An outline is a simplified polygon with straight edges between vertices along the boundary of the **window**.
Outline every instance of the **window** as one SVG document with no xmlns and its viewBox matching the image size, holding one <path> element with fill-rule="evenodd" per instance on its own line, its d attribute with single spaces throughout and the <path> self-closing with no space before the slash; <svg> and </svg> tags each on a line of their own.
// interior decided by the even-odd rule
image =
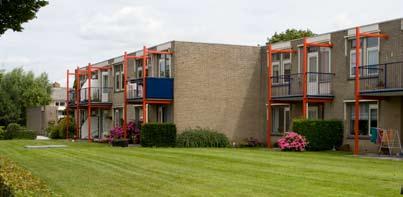
<svg viewBox="0 0 403 197">
<path fill-rule="evenodd" d="M 360 53 L 361 59 L 360 66 L 366 66 L 361 69 L 360 74 L 361 76 L 376 75 L 379 73 L 378 65 L 379 63 L 379 38 L 363 38 L 359 40 L 361 40 L 361 44 Z M 355 77 L 355 68 L 356 60 L 355 62 L 356 55 L 355 48 L 356 44 L 355 43 L 356 39 L 353 39 L 349 40 L 351 48 L 350 49 L 350 77 Z"/>
<path fill-rule="evenodd" d="M 60 101 L 59 106 L 65 106 L 65 102 L 61 102 Z"/>
<path fill-rule="evenodd" d="M 272 111 L 272 133 L 275 134 L 281 134 L 289 130 L 290 120 L 290 107 L 288 106 L 273 106 Z"/>
<path fill-rule="evenodd" d="M 115 108 L 114 119 L 114 123 L 116 127 L 119 127 L 123 125 L 123 108 Z"/>
<path fill-rule="evenodd" d="M 114 86 L 115 91 L 122 91 L 124 86 L 124 79 L 123 66 L 121 63 L 120 65 L 116 65 L 114 66 L 115 74 L 115 88 Z"/>
<path fill-rule="evenodd" d="M 286 83 L 290 82 L 291 68 L 291 54 L 289 53 L 274 53 L 276 54 L 272 54 L 272 64 L 273 68 L 272 69 L 273 83 Z"/>
<path fill-rule="evenodd" d="M 159 77 L 165 77 L 169 78 L 171 75 L 171 55 L 162 54 L 158 56 L 159 72 Z"/>
<path fill-rule="evenodd" d="M 360 103 L 360 107 L 359 128 L 359 135 L 367 136 L 370 135 L 370 128 L 379 126 L 378 125 L 378 106 L 376 103 L 366 102 L 362 102 L 364 103 Z M 349 110 L 350 118 L 349 116 L 350 124 L 350 134 L 354 136 L 354 124 L 355 116 L 354 103 L 348 103 L 347 106 L 348 111 Z"/>
<path fill-rule="evenodd" d="M 272 72 L 272 77 L 273 83 L 278 83 L 280 82 L 279 78 L 280 72 L 280 65 L 277 61 L 276 63 L 271 64 L 273 65 Z"/>
<path fill-rule="evenodd" d="M 108 89 L 109 85 L 109 79 L 108 75 L 103 75 L 102 81 L 103 87 L 101 88 L 103 88 L 102 92 L 105 93 L 109 93 Z"/>
<path fill-rule="evenodd" d="M 142 78 L 143 76 L 143 71 L 142 73 L 143 69 L 143 60 L 136 60 L 136 77 L 138 78 Z"/>
</svg>

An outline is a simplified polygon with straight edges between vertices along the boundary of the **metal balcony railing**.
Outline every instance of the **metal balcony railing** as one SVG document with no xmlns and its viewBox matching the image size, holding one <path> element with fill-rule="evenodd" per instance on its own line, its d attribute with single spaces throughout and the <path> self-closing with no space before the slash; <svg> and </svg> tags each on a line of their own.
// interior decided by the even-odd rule
<svg viewBox="0 0 403 197">
<path fill-rule="evenodd" d="M 296 74 L 285 75 L 273 76 L 271 77 L 272 83 L 272 98 L 289 97 L 299 97 L 303 96 L 303 81 L 304 77 L 303 73 L 298 73 Z M 307 96 L 313 96 L 311 97 L 320 96 L 326 97 L 329 96 L 333 96 L 333 89 L 332 91 L 333 86 L 332 81 L 333 83 L 334 73 L 307 72 Z"/>
<path fill-rule="evenodd" d="M 371 93 L 394 92 L 399 91 L 403 91 L 403 62 L 393 62 L 389 63 L 372 65 L 360 66 L 360 94 Z"/>
<path fill-rule="evenodd" d="M 147 76 L 146 81 L 147 87 L 146 88 L 145 97 L 148 99 L 159 99 L 172 100 L 173 98 L 173 86 L 174 80 L 175 79 L 171 78 L 148 77 Z M 128 88 L 128 93 L 127 95 L 128 99 L 142 99 L 144 93 L 143 88 L 143 83 L 142 79 L 134 79 L 129 81 Z"/>
<path fill-rule="evenodd" d="M 91 102 L 95 102 L 108 103 L 112 101 L 112 88 L 108 87 L 91 87 Z M 80 91 L 80 102 L 88 102 L 88 88 L 81 88 Z"/>
</svg>

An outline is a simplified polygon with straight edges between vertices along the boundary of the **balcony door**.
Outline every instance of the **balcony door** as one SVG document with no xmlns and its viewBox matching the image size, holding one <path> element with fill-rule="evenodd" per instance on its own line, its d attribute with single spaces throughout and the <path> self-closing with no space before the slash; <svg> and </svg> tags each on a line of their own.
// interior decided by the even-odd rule
<svg viewBox="0 0 403 197">
<path fill-rule="evenodd" d="M 102 93 L 101 98 L 102 98 L 101 101 L 104 102 L 109 102 L 109 73 L 107 72 L 102 72 L 101 90 Z"/>
<path fill-rule="evenodd" d="M 308 88 L 308 95 L 317 95 L 319 90 L 318 89 L 319 84 L 318 77 L 319 67 L 319 63 L 318 52 L 313 52 L 308 54 L 308 62 L 307 60 L 308 68 L 308 72 L 307 76 L 308 84 L 307 90 Z"/>
</svg>

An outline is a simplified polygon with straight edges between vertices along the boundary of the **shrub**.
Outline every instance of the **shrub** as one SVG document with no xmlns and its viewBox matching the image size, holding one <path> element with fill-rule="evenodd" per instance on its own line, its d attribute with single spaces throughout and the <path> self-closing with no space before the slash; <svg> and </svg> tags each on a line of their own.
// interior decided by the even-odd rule
<svg viewBox="0 0 403 197">
<path fill-rule="evenodd" d="M 129 140 L 132 142 L 130 143 L 139 144 L 140 142 L 140 129 L 135 122 L 129 122 L 127 128 Z"/>
<path fill-rule="evenodd" d="M 67 122 L 65 118 L 62 118 L 56 123 L 52 121 L 48 123 L 48 126 L 46 130 L 49 137 L 53 139 L 66 139 L 66 132 Z M 74 135 L 75 126 L 73 121 L 69 121 L 69 136 L 71 139 Z"/>
<path fill-rule="evenodd" d="M 11 123 L 7 126 L 6 131 L 4 135 L 4 139 L 10 140 L 8 139 L 13 139 L 14 136 L 16 132 L 19 132 L 17 131 L 21 130 L 21 126 L 19 124 L 15 123 Z"/>
<path fill-rule="evenodd" d="M 13 139 L 36 139 L 36 135 L 37 136 L 35 132 L 31 130 L 28 130 L 24 128 L 21 129 L 14 134 Z"/>
<path fill-rule="evenodd" d="M 0 157 L 0 196 L 51 196 L 52 194 L 44 182 L 39 179 L 35 177 L 27 170 L 19 166 L 14 162 L 8 159 Z"/>
<path fill-rule="evenodd" d="M 303 120 L 297 119 L 293 121 L 293 130 L 298 133 L 306 137 L 309 143 L 307 150 L 312 150 L 316 151 L 323 150 L 330 150 L 334 148 L 338 148 L 342 144 L 343 134 L 343 122 L 336 120 Z"/>
<path fill-rule="evenodd" d="M 159 147 L 171 147 L 175 146 L 176 142 L 176 128 L 175 124 L 169 123 L 145 123 L 147 124 L 142 125 L 141 132 L 141 137 L 140 144 L 145 147 L 150 147 L 154 146 Z"/>
<path fill-rule="evenodd" d="M 229 141 L 227 137 L 222 133 L 218 133 L 217 131 L 207 128 L 199 128 L 199 127 L 194 129 L 190 128 L 185 130 L 180 134 L 178 135 L 177 140 L 177 146 L 180 147 L 225 147 L 229 146 Z"/>
<path fill-rule="evenodd" d="M 5 131 L 3 126 L 0 126 L 0 140 L 3 140 L 4 139 Z"/>
<path fill-rule="evenodd" d="M 294 132 L 286 132 L 284 136 L 280 138 L 277 142 L 278 145 L 281 150 L 292 151 L 303 151 L 305 150 L 308 143 L 304 136 L 298 134 Z"/>
</svg>

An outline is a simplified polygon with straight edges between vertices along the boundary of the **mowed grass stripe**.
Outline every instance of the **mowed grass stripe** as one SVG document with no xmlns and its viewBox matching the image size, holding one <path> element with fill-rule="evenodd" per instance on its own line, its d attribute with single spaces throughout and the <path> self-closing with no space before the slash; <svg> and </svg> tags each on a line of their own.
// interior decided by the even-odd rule
<svg viewBox="0 0 403 197">
<path fill-rule="evenodd" d="M 64 141 L 8 141 L 0 143 L 0 155 L 4 155 L 16 161 L 47 182 L 52 190 L 66 196 L 115 196 L 214 196 L 243 195 L 264 196 L 271 195 L 282 196 L 398 196 L 401 182 L 403 178 L 402 169 L 403 163 L 398 161 L 385 161 L 370 159 L 354 158 L 343 153 L 323 152 L 310 152 L 300 153 L 268 151 L 264 149 L 191 149 L 169 148 L 114 148 L 107 145 L 83 142 L 77 143 L 68 143 Z M 36 144 L 66 144 L 70 147 L 64 149 L 26 150 L 22 146 Z"/>
</svg>

